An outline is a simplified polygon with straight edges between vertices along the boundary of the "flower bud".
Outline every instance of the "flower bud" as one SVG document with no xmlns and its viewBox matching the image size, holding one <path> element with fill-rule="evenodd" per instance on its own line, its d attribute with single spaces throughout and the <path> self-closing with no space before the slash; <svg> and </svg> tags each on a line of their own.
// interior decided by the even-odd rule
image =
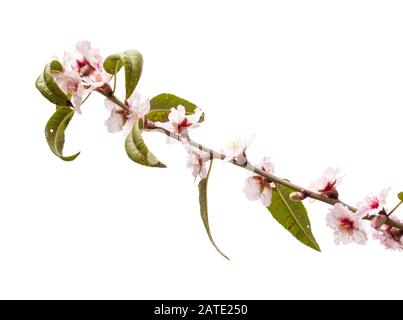
<svg viewBox="0 0 403 320">
<path fill-rule="evenodd" d="M 384 225 L 387 220 L 387 217 L 383 214 L 381 214 L 376 216 L 371 219 L 371 226 L 375 229 L 377 230 Z"/>
<path fill-rule="evenodd" d="M 293 201 L 301 201 L 305 199 L 306 197 L 307 196 L 300 192 L 293 192 L 289 195 L 289 199 Z"/>
</svg>

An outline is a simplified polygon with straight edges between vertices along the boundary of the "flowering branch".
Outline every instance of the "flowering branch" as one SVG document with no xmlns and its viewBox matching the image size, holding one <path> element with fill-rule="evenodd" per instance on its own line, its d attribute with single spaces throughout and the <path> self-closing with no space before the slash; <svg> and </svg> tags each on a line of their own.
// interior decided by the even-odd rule
<svg viewBox="0 0 403 320">
<path fill-rule="evenodd" d="M 328 204 L 333 205 L 340 203 L 344 204 L 343 202 L 337 199 L 332 199 L 315 192 L 310 191 L 303 188 L 290 182 L 290 181 L 282 179 L 253 165 L 248 161 L 245 163 L 240 162 L 233 159 L 228 162 L 237 166 L 253 172 L 267 179 L 268 181 L 288 187 L 293 190 L 299 192 L 306 198 L 310 198 L 321 201 Z M 153 132 L 157 131 L 162 133 L 174 139 L 184 143 L 187 143 L 193 147 L 202 150 L 210 155 L 210 159 L 215 159 L 225 160 L 226 157 L 225 154 L 218 152 L 199 143 L 193 140 L 188 137 L 179 135 L 162 128 L 151 125 L 145 128 Z M 353 212 L 357 211 L 357 209 L 351 206 L 345 204 Z M 403 229 L 403 223 L 402 226 Z"/>
<path fill-rule="evenodd" d="M 282 179 L 274 175 L 264 171 L 248 162 L 245 165 L 236 161 L 228 161 L 228 162 L 237 166 L 253 172 L 267 179 L 268 181 L 285 186 L 299 193 L 305 198 L 309 198 L 320 201 L 333 206 L 338 203 L 347 206 L 351 212 L 356 212 L 357 208 L 347 204 L 338 199 L 333 199 L 318 193 L 310 191 L 287 180 Z M 153 126 L 148 126 L 147 129 L 151 131 L 158 131 L 172 138 L 181 142 L 186 143 L 209 154 L 211 159 L 216 159 L 225 160 L 225 156 L 224 154 L 213 150 L 187 137 L 180 136 L 165 129 Z M 384 223 L 403 230 L 403 224 L 388 217 Z M 361 219 L 370 220 L 374 217 L 367 215 Z M 389 213 L 393 213 L 402 202 L 401 202 Z"/>
<path fill-rule="evenodd" d="M 212 159 L 219 159 L 250 171 L 252 175 L 245 179 L 244 194 L 251 200 L 260 200 L 278 222 L 300 241 L 313 249 L 321 251 L 312 233 L 308 214 L 302 202 L 307 198 L 323 202 L 332 206 L 326 217 L 327 225 L 334 230 L 335 243 L 353 243 L 364 244 L 367 240 L 367 233 L 362 224 L 362 220 L 370 220 L 374 238 L 379 240 L 388 249 L 403 250 L 403 224 L 394 214 L 403 201 L 403 193 L 397 194 L 400 201 L 389 213 L 385 208 L 386 200 L 389 189 L 383 189 L 377 196 L 368 196 L 355 206 L 349 205 L 340 200 L 338 188 L 342 180 L 339 170 L 330 168 L 326 169 L 321 177 L 307 188 L 302 187 L 275 175 L 270 158 L 264 157 L 259 166 L 254 165 L 248 160 L 246 150 L 253 139 L 236 139 L 219 152 L 205 146 L 191 139 L 189 135 L 190 130 L 199 126 L 204 120 L 204 113 L 193 103 L 171 94 L 161 94 L 149 100 L 142 100 L 135 89 L 142 73 L 143 57 L 137 50 L 130 50 L 108 56 L 104 61 L 97 50 L 87 41 L 77 43 L 75 54 L 66 54 L 62 63 L 57 60 L 49 62 L 36 82 L 36 86 L 43 96 L 57 106 L 56 111 L 49 120 L 45 129 L 46 138 L 52 152 L 62 160 L 71 161 L 78 157 L 79 153 L 69 156 L 63 154 L 65 130 L 74 114 L 80 114 L 82 105 L 94 90 L 106 97 L 105 106 L 111 114 L 105 123 L 110 133 L 122 131 L 126 137 L 125 148 L 130 159 L 137 163 L 145 166 L 162 168 L 166 167 L 147 147 L 141 135 L 144 131 L 164 133 L 169 138 L 181 142 L 188 152 L 188 165 L 195 178 L 200 177 L 199 187 L 200 213 L 210 240 L 219 253 L 226 257 L 213 240 L 209 226 L 207 204 L 207 183 L 212 166 Z M 123 68 L 125 73 L 125 99 L 119 99 L 115 94 L 117 73 Z M 108 83 L 113 78 L 113 90 Z M 209 170 L 205 168 L 210 161 Z"/>
</svg>

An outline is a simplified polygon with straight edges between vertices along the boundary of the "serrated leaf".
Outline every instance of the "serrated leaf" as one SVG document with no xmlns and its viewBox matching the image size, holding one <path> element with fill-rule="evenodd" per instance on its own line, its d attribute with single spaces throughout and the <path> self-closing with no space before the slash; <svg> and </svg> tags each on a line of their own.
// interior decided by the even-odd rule
<svg viewBox="0 0 403 320">
<path fill-rule="evenodd" d="M 46 139 L 51 150 L 54 154 L 60 158 L 65 161 L 71 161 L 75 159 L 81 153 L 79 152 L 71 156 L 63 156 L 63 150 L 65 139 L 65 131 L 68 125 L 74 114 L 74 112 L 71 108 L 64 106 L 58 106 L 55 112 L 49 120 L 45 128 L 45 133 Z"/>
<path fill-rule="evenodd" d="M 65 106 L 71 105 L 71 104 L 67 96 L 59 87 L 55 81 L 53 77 L 53 72 L 62 72 L 63 68 L 59 61 L 53 60 L 45 66 L 43 73 L 37 78 L 36 83 L 36 87 L 44 97 L 54 104 Z"/>
<path fill-rule="evenodd" d="M 106 58 L 103 65 L 105 70 L 110 74 L 115 75 L 124 65 L 125 73 L 126 99 L 127 99 L 131 96 L 135 89 L 141 76 L 143 64 L 143 58 L 140 52 L 136 50 L 127 50 L 126 52 L 111 55 Z"/>
<path fill-rule="evenodd" d="M 219 253 L 225 258 L 229 260 L 230 260 L 218 247 L 213 239 L 210 229 L 209 224 L 208 212 L 207 197 L 207 192 L 208 180 L 212 166 L 212 161 L 211 161 L 207 176 L 207 177 L 201 180 L 198 185 L 199 193 L 199 200 L 201 217 L 203 221 L 207 234 L 212 244 Z"/>
<path fill-rule="evenodd" d="M 320 251 L 320 248 L 312 234 L 310 221 L 305 207 L 301 201 L 293 201 L 289 199 L 289 195 L 295 190 L 277 184 L 272 193 L 272 202 L 268 209 L 275 219 L 296 238 L 302 243 L 315 250 Z"/>
<path fill-rule="evenodd" d="M 197 107 L 196 105 L 184 99 L 169 93 L 164 93 L 158 95 L 154 97 L 150 100 L 150 111 L 147 115 L 148 119 L 154 122 L 167 122 L 169 113 L 171 108 L 175 108 L 180 105 L 184 106 L 186 111 L 186 115 L 190 115 L 194 113 Z M 204 122 L 204 112 L 200 118 L 199 122 Z"/>
<path fill-rule="evenodd" d="M 125 143 L 125 147 L 127 154 L 131 160 L 137 163 L 145 166 L 165 168 L 166 166 L 156 158 L 154 154 L 149 151 L 143 140 L 141 135 L 141 131 L 137 122 L 133 126 L 132 132 L 127 137 Z"/>
</svg>

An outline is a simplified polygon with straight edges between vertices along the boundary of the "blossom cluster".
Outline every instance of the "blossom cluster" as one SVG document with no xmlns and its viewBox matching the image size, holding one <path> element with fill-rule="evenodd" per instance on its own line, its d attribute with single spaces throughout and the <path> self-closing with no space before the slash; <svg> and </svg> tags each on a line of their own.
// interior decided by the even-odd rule
<svg viewBox="0 0 403 320">
<path fill-rule="evenodd" d="M 357 204 L 357 210 L 338 202 L 330 209 L 326 218 L 327 224 L 334 232 L 334 239 L 336 244 L 346 244 L 354 242 L 361 245 L 367 242 L 367 232 L 364 227 L 364 219 L 371 220 L 371 226 L 374 239 L 378 239 L 387 249 L 403 250 L 403 239 L 401 230 L 385 223 L 387 215 L 384 208 L 389 189 L 384 189 L 377 195 L 367 196 Z M 259 200 L 266 208 L 271 205 L 273 185 L 270 180 L 259 174 L 251 174 L 245 181 L 244 193 L 249 200 Z M 338 188 L 343 178 L 339 169 L 327 168 L 320 177 L 309 186 L 308 190 L 338 201 Z M 188 136 L 188 129 L 197 127 L 196 122 L 200 117 L 198 112 L 191 116 L 186 116 L 183 106 L 176 109 L 172 109 L 167 123 L 155 123 L 171 132 Z M 205 178 L 207 173 L 205 164 L 210 160 L 210 155 L 202 150 L 187 145 L 188 157 L 187 165 L 192 171 L 194 177 Z M 246 139 L 236 138 L 222 149 L 226 161 L 234 161 L 247 164 L 246 150 L 252 141 L 253 137 Z M 274 166 L 269 157 L 264 157 L 257 168 L 268 174 L 274 174 Z"/>
<path fill-rule="evenodd" d="M 65 52 L 63 60 L 63 72 L 54 72 L 54 77 L 58 85 L 62 90 L 70 99 L 76 112 L 81 113 L 81 106 L 85 98 L 93 91 L 103 86 L 111 80 L 112 76 L 105 71 L 103 67 L 103 59 L 98 49 L 94 49 L 89 41 L 81 41 L 76 44 L 76 52 L 72 53 Z"/>
<path fill-rule="evenodd" d="M 386 200 L 388 194 L 391 189 L 385 188 L 376 195 L 367 196 L 362 200 L 358 202 L 356 208 L 351 208 L 340 202 L 336 203 L 329 211 L 326 220 L 329 227 L 334 230 L 334 239 L 336 244 L 346 244 L 354 242 L 362 245 L 366 243 L 368 238 L 363 222 L 364 219 L 372 221 L 370 225 L 372 230 L 373 238 L 379 240 L 386 249 L 403 250 L 403 239 L 401 230 L 386 223 L 388 216 L 395 221 L 400 221 L 395 217 L 390 217 L 385 210 Z M 336 188 L 340 185 L 343 177 L 340 173 L 340 169 L 327 168 L 321 177 L 310 186 L 310 190 L 326 196 L 338 198 L 338 192 Z"/>
<path fill-rule="evenodd" d="M 74 109 L 77 113 L 81 113 L 81 107 L 87 96 L 93 91 L 104 87 L 112 79 L 112 75 L 108 74 L 103 67 L 103 58 L 100 54 L 98 49 L 92 47 L 90 41 L 81 41 L 76 44 L 76 51 L 72 53 L 65 52 L 63 60 L 63 72 L 54 71 L 53 75 L 56 82 L 61 89 L 70 99 Z M 121 108 L 109 99 L 105 99 L 105 107 L 110 113 L 110 117 L 104 122 L 109 132 L 114 133 L 121 131 L 127 136 L 130 132 L 136 120 L 144 118 L 150 109 L 150 103 L 148 99 L 142 100 L 139 92 L 135 92 L 124 102 L 127 107 L 127 111 Z"/>
</svg>

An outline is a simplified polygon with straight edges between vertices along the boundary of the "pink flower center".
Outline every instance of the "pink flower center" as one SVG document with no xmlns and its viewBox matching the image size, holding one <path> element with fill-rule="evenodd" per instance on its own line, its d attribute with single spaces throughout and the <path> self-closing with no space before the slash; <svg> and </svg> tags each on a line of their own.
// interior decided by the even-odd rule
<svg viewBox="0 0 403 320">
<path fill-rule="evenodd" d="M 345 217 L 340 220 L 340 224 L 339 225 L 340 229 L 347 233 L 352 234 L 355 228 L 355 222 L 351 220 L 350 219 Z"/>
<path fill-rule="evenodd" d="M 177 128 L 179 133 L 180 133 L 184 130 L 191 126 L 193 124 L 191 123 L 190 123 L 186 117 L 179 123 L 178 122 Z"/>
<path fill-rule="evenodd" d="M 82 60 L 77 59 L 76 61 L 78 69 L 80 69 L 85 66 L 88 65 L 89 65 L 89 63 L 87 59 L 83 58 Z"/>
<path fill-rule="evenodd" d="M 77 59 L 76 62 L 76 67 L 77 71 L 82 77 L 84 76 L 88 76 L 94 72 L 95 70 L 96 69 L 92 66 L 90 64 L 87 59 L 83 58 L 82 60 Z"/>
<path fill-rule="evenodd" d="M 378 209 L 380 205 L 380 204 L 379 200 L 375 197 L 371 198 L 368 201 L 368 203 L 371 209 Z"/>
<path fill-rule="evenodd" d="M 324 188 L 317 190 L 321 193 L 327 193 L 333 191 L 335 187 L 337 180 L 333 180 L 335 181 L 328 181 Z"/>
</svg>

